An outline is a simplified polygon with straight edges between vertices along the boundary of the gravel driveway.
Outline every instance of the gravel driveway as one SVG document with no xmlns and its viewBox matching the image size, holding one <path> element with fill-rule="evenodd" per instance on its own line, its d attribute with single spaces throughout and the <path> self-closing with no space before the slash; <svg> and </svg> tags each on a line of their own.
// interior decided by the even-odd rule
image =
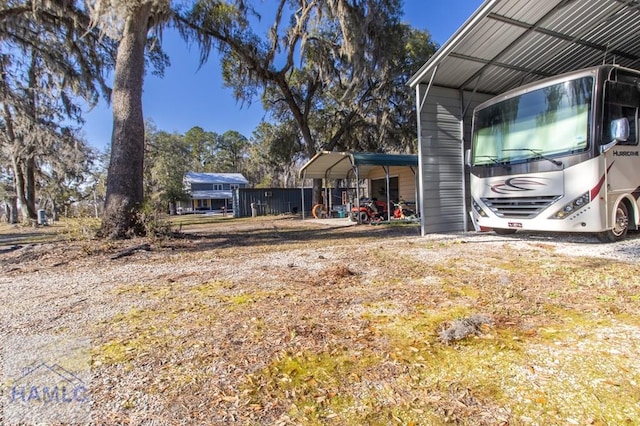
<svg viewBox="0 0 640 426">
<path fill-rule="evenodd" d="M 499 401 L 455 407 L 451 396 L 433 391 L 440 400 L 425 399 L 412 409 L 415 389 L 397 383 L 404 361 L 387 362 L 393 355 L 393 338 L 386 335 L 386 323 L 395 317 L 411 319 L 423 309 L 470 309 L 485 305 L 500 327 L 515 328 L 521 341 L 533 327 L 543 329 L 541 314 L 526 307 L 553 303 L 582 312 L 607 316 L 596 295 L 579 305 L 561 286 L 545 293 L 524 287 L 517 280 L 519 258 L 524 266 L 534 255 L 550 265 L 570 265 L 573 259 L 612 260 L 636 272 L 640 256 L 640 238 L 635 232 L 622 242 L 604 245 L 590 235 L 551 235 L 531 232 L 502 237 L 491 233 L 461 233 L 420 236 L 417 227 L 345 226 L 343 222 L 278 220 L 262 220 L 258 222 L 244 221 L 186 229 L 180 238 L 117 242 L 91 240 L 25 244 L 13 237 L 0 254 L 0 335 L 5 343 L 16 336 L 66 335 L 90 340 L 91 387 L 91 419 L 101 424 L 311 424 L 315 421 L 330 424 L 356 424 L 364 419 L 355 412 L 346 414 L 325 401 L 335 401 L 332 393 L 323 394 L 323 414 L 297 412 L 300 395 L 271 383 L 265 374 L 287 354 L 328 351 L 346 347 L 353 354 L 371 353 L 387 361 L 374 369 L 359 373 L 358 385 L 332 384 L 356 399 L 363 395 L 366 375 L 380 387 L 373 394 L 380 398 L 384 386 L 403 388 L 410 419 L 418 410 L 465 424 L 527 424 L 512 408 Z M 628 352 L 638 350 L 638 323 L 620 324 L 617 319 L 606 327 L 625 331 L 627 338 L 614 350 Z M 533 382 L 554 369 L 554 365 L 538 365 L 528 373 Z M 508 295 L 495 299 L 475 289 L 495 285 Z M 501 281 L 465 281 L 473 269 Z M 412 343 L 412 357 L 437 343 Z M 571 413 L 561 419 L 575 419 L 582 424 L 593 417 Z M 637 282 L 625 282 L 624 291 L 632 297 Z M 463 273 L 459 287 L 447 278 L 456 274 Z M 543 342 L 537 340 L 526 350 L 541 351 Z M 256 396 L 251 389 L 254 384 L 265 391 Z M 4 407 L 8 405 L 8 388 L 3 388 Z M 568 356 L 558 345 L 555 356 Z M 433 330 L 423 339 L 437 339 Z M 470 388 L 474 401 L 483 399 Z M 640 367 L 630 360 L 624 368 Z M 546 421 L 553 423 L 555 417 L 545 414 Z M 566 409 L 558 402 L 557 411 Z"/>
</svg>

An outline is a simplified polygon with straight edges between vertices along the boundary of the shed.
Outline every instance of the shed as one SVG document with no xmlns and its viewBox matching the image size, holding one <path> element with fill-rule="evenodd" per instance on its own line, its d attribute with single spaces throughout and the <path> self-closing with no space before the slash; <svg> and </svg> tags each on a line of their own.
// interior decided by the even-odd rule
<svg viewBox="0 0 640 426">
<path fill-rule="evenodd" d="M 380 153 L 320 151 L 303 166 L 300 171 L 300 178 L 305 179 L 353 179 L 357 180 L 380 177 L 380 170 L 382 170 L 385 181 L 387 204 L 391 202 L 389 186 L 390 179 L 395 169 L 410 169 L 413 176 L 413 183 L 411 187 L 415 193 L 416 187 L 415 183 L 418 164 L 418 156 L 410 154 L 390 154 Z M 356 199 L 360 200 L 359 187 L 356 184 Z M 409 187 L 405 184 L 404 188 Z"/>
<path fill-rule="evenodd" d="M 640 67 L 640 0 L 486 0 L 420 70 L 407 83 L 415 89 L 418 121 L 419 169 L 418 190 L 421 215 L 421 231 L 423 235 L 434 232 L 465 231 L 469 228 L 468 210 L 469 206 L 468 175 L 464 165 L 464 150 L 470 147 L 472 112 L 477 105 L 494 96 L 524 84 L 562 73 L 605 63 L 613 63 L 632 68 Z"/>
</svg>

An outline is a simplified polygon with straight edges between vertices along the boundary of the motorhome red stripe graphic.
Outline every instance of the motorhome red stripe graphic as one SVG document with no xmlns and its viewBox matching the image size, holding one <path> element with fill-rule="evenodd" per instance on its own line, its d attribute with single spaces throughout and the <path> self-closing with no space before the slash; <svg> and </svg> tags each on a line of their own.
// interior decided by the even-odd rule
<svg viewBox="0 0 640 426">
<path fill-rule="evenodd" d="M 601 178 L 598 183 L 595 187 L 591 189 L 590 194 L 590 200 L 594 200 L 597 196 L 599 193 L 605 181 L 605 178 L 612 166 L 613 166 L 614 162 L 612 162 L 607 169 L 605 173 Z"/>
</svg>

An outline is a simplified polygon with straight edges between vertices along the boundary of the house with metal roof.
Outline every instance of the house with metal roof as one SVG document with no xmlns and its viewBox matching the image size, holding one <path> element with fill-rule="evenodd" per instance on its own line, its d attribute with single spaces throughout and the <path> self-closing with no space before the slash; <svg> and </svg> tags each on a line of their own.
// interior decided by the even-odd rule
<svg viewBox="0 0 640 426">
<path fill-rule="evenodd" d="M 209 173 L 187 172 L 184 178 L 185 190 L 189 193 L 190 197 L 189 201 L 185 202 L 181 202 L 178 208 L 178 213 L 210 212 L 211 211 L 231 211 L 233 203 L 233 192 L 238 189 L 247 187 L 248 181 L 241 173 Z"/>
<path fill-rule="evenodd" d="M 486 0 L 420 70 L 407 83 L 415 90 L 418 120 L 419 160 L 418 190 L 421 215 L 421 234 L 470 230 L 468 176 L 464 163 L 464 152 L 470 145 L 473 109 L 482 102 L 516 87 L 562 73 L 603 64 L 616 64 L 635 69 L 640 69 L 640 0 Z"/>
</svg>

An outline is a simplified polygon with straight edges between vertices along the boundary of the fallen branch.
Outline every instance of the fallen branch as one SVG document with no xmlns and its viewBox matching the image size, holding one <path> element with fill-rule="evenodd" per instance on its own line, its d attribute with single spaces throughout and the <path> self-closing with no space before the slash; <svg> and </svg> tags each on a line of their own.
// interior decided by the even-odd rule
<svg viewBox="0 0 640 426">
<path fill-rule="evenodd" d="M 18 250 L 19 249 L 23 247 L 20 245 L 12 245 L 14 246 L 4 247 L 0 248 L 0 254 L 8 253 L 12 251 Z"/>
<path fill-rule="evenodd" d="M 124 257 L 129 256 L 139 251 L 150 251 L 151 249 L 150 244 L 146 243 L 140 245 L 128 248 L 117 253 L 110 257 L 110 260 L 115 260 Z"/>
</svg>

